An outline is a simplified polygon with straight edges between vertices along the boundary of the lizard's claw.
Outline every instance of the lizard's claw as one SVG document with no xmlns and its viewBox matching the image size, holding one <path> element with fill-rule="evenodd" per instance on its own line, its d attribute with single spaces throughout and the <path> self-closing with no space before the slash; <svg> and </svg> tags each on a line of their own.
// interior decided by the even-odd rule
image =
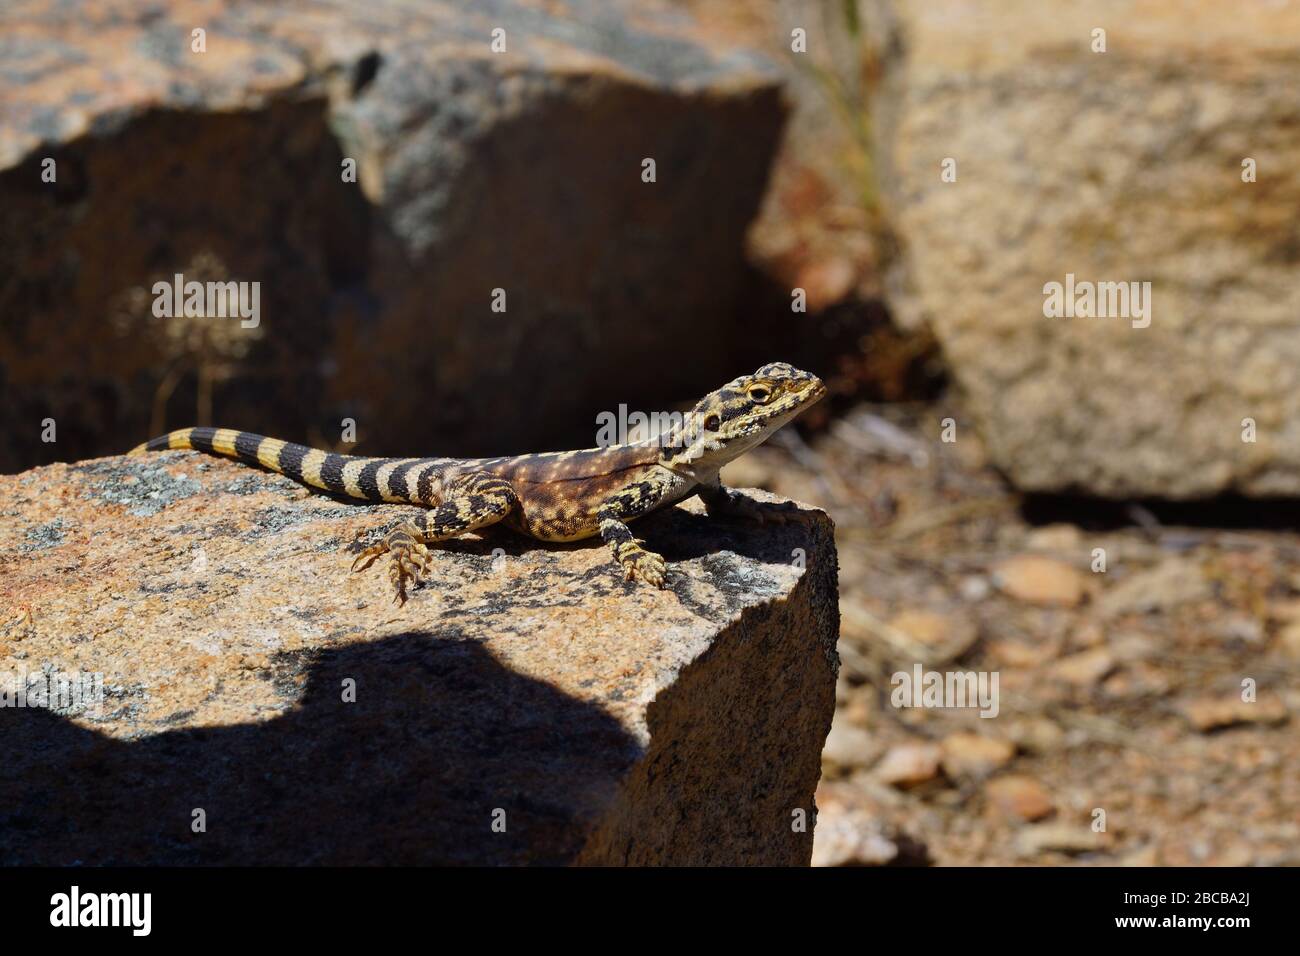
<svg viewBox="0 0 1300 956">
<path fill-rule="evenodd" d="M 413 540 L 404 529 L 361 551 L 352 564 L 352 571 L 363 571 L 369 568 L 380 555 L 391 554 L 388 576 L 394 590 L 394 601 L 400 605 L 405 603 L 407 596 L 407 583 L 413 581 L 418 584 L 431 567 L 431 556 L 427 547 L 419 541 Z"/>
<path fill-rule="evenodd" d="M 365 549 L 358 554 L 351 567 L 351 572 L 363 571 L 369 568 L 379 556 L 390 550 L 387 541 L 382 541 Z"/>
<path fill-rule="evenodd" d="M 407 599 L 406 590 L 406 578 L 414 576 L 405 567 L 400 557 L 395 554 L 389 569 L 389 578 L 394 590 L 394 602 L 400 606 L 405 604 Z"/>
<path fill-rule="evenodd" d="M 394 589 L 394 601 L 403 606 L 407 598 L 406 587 L 408 580 L 418 584 L 422 582 L 423 576 L 429 569 L 431 560 L 427 547 L 419 542 L 400 542 L 390 546 L 392 557 L 389 569 L 389 577 Z"/>
<path fill-rule="evenodd" d="M 667 567 L 664 558 L 656 553 L 638 549 L 624 559 L 623 565 L 626 579 L 630 580 L 639 579 L 654 587 L 662 589 L 666 586 L 666 577 Z"/>
</svg>

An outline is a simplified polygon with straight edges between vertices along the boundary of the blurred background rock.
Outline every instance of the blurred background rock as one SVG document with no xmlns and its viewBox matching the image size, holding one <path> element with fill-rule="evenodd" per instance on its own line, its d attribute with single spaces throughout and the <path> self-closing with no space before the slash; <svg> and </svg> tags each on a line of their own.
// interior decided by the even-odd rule
<svg viewBox="0 0 1300 956">
<path fill-rule="evenodd" d="M 732 466 L 726 479 L 823 504 L 838 522 L 843 620 L 840 707 L 825 753 L 817 863 L 1300 863 L 1300 745 L 1290 716 L 1300 704 L 1300 512 L 1292 497 L 1300 486 L 1299 100 L 1300 5 L 1271 0 L 908 2 L 889 0 L 500 0 L 496 2 L 20 2 L 0 8 L 0 469 L 117 452 L 164 428 L 210 421 L 365 454 L 497 454 L 590 444 L 598 411 L 679 405 L 736 373 L 780 357 L 824 374 L 834 395 L 814 417 Z M 262 324 L 153 318 L 150 288 L 174 275 L 262 282 Z M 924 666 L 1000 673 L 1000 716 L 891 707 L 891 673 Z M 1043 285 L 1078 280 L 1152 283 L 1151 320 L 1044 317 Z M 505 28 L 508 57 L 488 51 L 494 26 Z M 356 418 L 358 443 L 341 445 L 341 419 Z M 207 53 L 189 53 L 192 28 L 206 29 Z M 57 160 L 58 183 L 41 183 L 42 159 Z M 58 443 L 40 442 L 43 419 L 57 420 Z M 343 158 L 357 160 L 359 183 L 341 181 Z M 641 181 L 643 158 L 656 159 L 656 182 Z M 1259 687 L 1255 703 L 1240 702 L 1244 679 Z"/>
</svg>

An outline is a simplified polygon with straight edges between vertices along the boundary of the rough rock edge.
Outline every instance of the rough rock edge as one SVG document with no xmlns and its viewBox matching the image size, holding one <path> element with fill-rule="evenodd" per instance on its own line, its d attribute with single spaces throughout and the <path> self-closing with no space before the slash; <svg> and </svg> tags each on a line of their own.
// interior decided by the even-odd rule
<svg viewBox="0 0 1300 956">
<path fill-rule="evenodd" d="M 836 648 L 839 630 L 837 561 L 811 561 L 785 600 L 745 608 L 734 621 L 719 632 L 708 648 L 680 671 L 647 708 L 650 744 L 624 779 L 617 800 L 588 839 L 576 862 L 585 865 L 641 865 L 660 863 L 695 865 L 741 865 L 759 858 L 770 864 L 807 866 L 811 863 L 816 808 L 813 796 L 821 776 L 820 744 L 829 732 L 839 660 Z M 816 753 L 793 746 L 796 735 L 777 732 L 738 735 L 727 717 L 737 697 L 749 691 L 772 700 L 791 693 L 808 702 L 816 695 L 825 718 L 814 732 L 819 744 Z M 772 788 L 771 767 L 789 765 L 807 799 L 787 806 Z M 834 555 L 833 522 L 821 511 L 814 523 L 810 554 Z M 764 833 L 744 826 L 755 817 L 790 829 L 791 838 L 783 846 L 764 840 Z M 818 685 L 819 664 L 806 667 L 799 654 L 810 650 L 824 660 L 832 676 Z M 673 779 L 672 770 L 683 761 L 705 770 L 704 778 Z M 720 718 L 706 723 L 691 721 L 702 706 Z M 755 742 L 785 743 L 791 746 L 777 750 L 751 749 Z M 763 700 L 754 712 L 762 715 L 783 713 Z M 792 687 L 775 678 L 787 672 L 801 678 Z M 715 762 L 720 753 L 737 758 L 731 766 Z M 801 833 L 794 824 L 800 810 L 807 826 Z M 750 817 L 735 812 L 741 806 L 753 806 Z M 677 825 L 662 826 L 677 813 Z"/>
<path fill-rule="evenodd" d="M 648 698 L 624 700 L 617 717 L 636 744 L 613 779 L 574 802 L 569 861 L 585 864 L 739 864 L 757 862 L 806 866 L 811 856 L 820 750 L 833 713 L 838 627 L 837 570 L 831 521 L 815 508 L 805 526 L 808 562 L 798 575 L 770 579 L 767 593 L 746 584 L 743 572 L 754 561 L 723 552 L 706 554 L 681 581 L 684 591 L 703 580 L 721 591 L 715 614 L 700 616 L 714 628 L 708 640 L 677 646 L 686 653 L 658 668 Z M 88 487 L 80 496 L 149 522 L 162 510 L 194 496 L 218 499 L 267 492 L 281 501 L 274 512 L 298 510 L 309 503 L 313 518 L 332 521 L 400 509 L 394 506 L 338 510 L 286 479 L 188 451 L 141 458 L 116 458 L 42 468 L 8 479 L 22 490 L 13 500 L 35 519 L 25 534 L 15 535 L 19 562 L 65 543 L 62 519 L 41 520 L 59 508 L 48 486 L 74 477 Z M 50 715 L 55 750 L 72 734 L 85 743 L 96 740 L 116 754 L 115 766 L 149 767 L 152 757 L 132 758 L 134 744 L 171 738 L 172 731 L 214 736 L 199 752 L 221 753 L 223 732 L 262 732 L 263 725 L 292 716 L 302 705 L 303 690 L 318 696 L 321 691 L 282 673 L 286 709 L 231 728 L 159 726 L 101 740 L 103 724 L 76 730 Z M 356 862 L 357 844 L 322 847 L 322 862 Z M 284 528 L 256 528 L 236 536 L 251 543 L 283 533 Z M 684 538 L 692 536 L 690 509 L 673 509 Z M 90 528 L 73 522 L 68 542 L 74 549 Z M 767 715 L 797 723 L 775 728 L 760 724 Z M 289 652 L 302 674 L 307 679 L 302 652 Z M 247 760 L 248 747 L 228 751 L 235 760 Z M 50 541 L 33 541 L 31 529 L 49 533 Z M 211 516 L 215 526 L 227 521 L 219 508 Z M 275 846 L 270 856 L 283 860 L 285 847 Z M 519 675 L 524 681 L 544 679 L 545 674 Z M 803 811 L 803 830 L 795 826 L 796 811 Z M 764 492 L 750 492 L 760 499 L 777 500 Z M 122 848 L 127 858 L 140 849 Z M 744 534 L 763 535 L 757 526 Z"/>
</svg>

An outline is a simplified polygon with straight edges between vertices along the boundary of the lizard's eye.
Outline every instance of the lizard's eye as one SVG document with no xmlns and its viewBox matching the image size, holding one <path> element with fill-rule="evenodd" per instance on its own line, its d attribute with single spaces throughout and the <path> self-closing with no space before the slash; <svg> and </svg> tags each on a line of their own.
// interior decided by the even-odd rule
<svg viewBox="0 0 1300 956">
<path fill-rule="evenodd" d="M 748 389 L 747 394 L 750 400 L 756 403 L 761 404 L 765 403 L 771 398 L 771 392 L 767 387 L 760 385 L 755 385 Z"/>
<path fill-rule="evenodd" d="M 720 429 L 721 425 L 721 419 L 719 415 L 715 414 L 710 414 L 704 419 L 703 424 L 704 429 L 708 431 L 716 431 Z"/>
</svg>

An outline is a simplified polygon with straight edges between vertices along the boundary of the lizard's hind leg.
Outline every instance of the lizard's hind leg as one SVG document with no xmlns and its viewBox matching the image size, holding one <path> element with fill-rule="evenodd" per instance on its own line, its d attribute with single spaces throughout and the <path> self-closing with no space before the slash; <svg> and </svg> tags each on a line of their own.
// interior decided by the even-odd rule
<svg viewBox="0 0 1300 956">
<path fill-rule="evenodd" d="M 443 502 L 394 529 L 380 542 L 362 551 L 353 563 L 352 570 L 366 570 L 381 554 L 391 554 L 389 574 L 398 604 L 405 604 L 407 580 L 419 581 L 429 567 L 430 556 L 426 545 L 446 540 L 499 522 L 520 504 L 518 497 L 508 481 L 483 472 L 472 472 L 450 479 L 443 490 Z"/>
</svg>

